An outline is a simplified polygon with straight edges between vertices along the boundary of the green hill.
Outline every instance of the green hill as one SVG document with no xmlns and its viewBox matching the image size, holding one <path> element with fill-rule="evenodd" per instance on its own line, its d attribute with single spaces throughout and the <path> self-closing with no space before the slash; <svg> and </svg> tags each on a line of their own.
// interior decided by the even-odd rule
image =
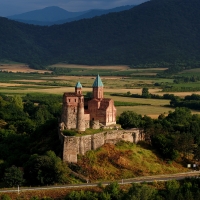
<svg viewBox="0 0 200 200">
<path fill-rule="evenodd" d="M 0 37 L 0 60 L 11 60 L 33 64 L 32 67 L 38 67 L 37 64 L 41 65 L 59 62 L 82 64 L 108 65 L 109 64 L 127 64 L 132 65 L 146 63 L 159 63 L 164 62 L 173 63 L 179 61 L 200 61 L 200 14 L 199 10 L 200 6 L 200 1 L 196 0 L 152 0 L 144 3 L 129 10 L 116 13 L 111 13 L 106 15 L 64 24 L 47 27 L 29 25 L 8 20 L 4 18 L 0 18 L 0 24 L 1 28 Z"/>
<path fill-rule="evenodd" d="M 154 150 L 147 148 L 141 147 L 143 146 L 121 142 L 116 145 L 106 144 L 100 148 L 95 151 L 91 151 L 87 152 L 85 156 L 79 155 L 78 163 L 76 168 L 77 172 L 87 177 L 92 181 L 109 180 L 116 180 L 141 176 L 161 174 L 166 174 L 183 172 L 188 170 L 184 166 L 177 162 L 172 162 L 168 163 L 158 156 Z"/>
</svg>

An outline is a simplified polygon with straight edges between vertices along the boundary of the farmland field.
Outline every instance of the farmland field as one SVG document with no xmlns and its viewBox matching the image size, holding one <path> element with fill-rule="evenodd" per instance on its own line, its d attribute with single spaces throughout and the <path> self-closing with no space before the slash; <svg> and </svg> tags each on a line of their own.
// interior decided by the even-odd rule
<svg viewBox="0 0 200 200">
<path fill-rule="evenodd" d="M 155 83 L 173 84 L 173 79 L 159 78 L 155 76 L 159 71 L 165 70 L 165 68 L 137 69 L 132 69 L 127 66 L 92 66 L 76 65 L 58 64 L 47 67 L 47 70 L 34 70 L 23 64 L 0 64 L 0 92 L 7 95 L 19 94 L 23 96 L 29 93 L 54 94 L 62 96 L 63 92 L 73 92 L 76 82 L 80 81 L 83 87 L 83 94 L 85 94 L 92 91 L 92 85 L 97 74 L 100 75 L 104 84 L 104 96 L 107 98 L 111 98 L 115 101 L 124 102 L 129 102 L 139 104 L 134 106 L 117 106 L 118 115 L 127 110 L 132 110 L 139 114 L 146 115 L 156 118 L 159 114 L 163 113 L 166 114 L 174 109 L 169 107 L 169 100 L 151 99 L 138 98 L 115 96 L 111 96 L 111 94 L 116 93 L 127 94 L 125 93 L 136 94 L 142 94 L 142 87 L 148 87 L 151 94 L 155 94 L 162 95 L 168 92 L 162 92 L 161 87 L 155 85 Z M 168 93 L 183 97 L 186 95 L 190 95 L 194 92 L 170 92 Z M 59 71 L 60 75 L 48 70 L 48 69 L 57 68 L 69 70 L 70 71 Z M 197 91 L 196 94 L 200 94 L 200 91 Z M 197 111 L 192 111 L 195 113 L 200 113 Z"/>
</svg>

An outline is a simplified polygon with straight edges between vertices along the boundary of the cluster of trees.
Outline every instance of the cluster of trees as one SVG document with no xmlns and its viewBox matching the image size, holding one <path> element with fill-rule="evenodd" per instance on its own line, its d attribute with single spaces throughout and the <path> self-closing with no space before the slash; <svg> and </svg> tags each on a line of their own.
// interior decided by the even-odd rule
<svg viewBox="0 0 200 200">
<path fill-rule="evenodd" d="M 183 87 L 177 86 L 164 86 L 162 89 L 163 92 L 189 92 L 187 91 L 192 92 L 200 91 L 200 87 L 196 86 L 198 87 L 192 87 L 185 85 L 187 86 L 181 86 Z"/>
<path fill-rule="evenodd" d="M 180 97 L 176 96 L 173 97 L 170 102 L 170 105 L 174 107 L 185 107 L 196 110 L 200 110 L 200 95 L 196 94 L 191 94 L 193 95 L 189 95 L 185 96 L 182 100 Z"/>
<path fill-rule="evenodd" d="M 35 185 L 40 185 L 58 183 L 65 183 L 70 181 L 68 180 L 69 174 L 69 169 L 65 163 L 57 156 L 60 152 L 61 146 L 57 135 L 58 117 L 60 116 L 61 108 L 60 100 L 57 102 L 57 97 L 51 98 L 51 95 L 49 96 L 38 98 L 38 102 L 36 103 L 33 95 L 26 95 L 23 99 L 19 96 L 6 96 L 1 94 L 0 97 L 0 179 L 5 186 L 11 187 L 24 184 Z"/>
<path fill-rule="evenodd" d="M 196 159 L 200 159 L 200 136 L 199 132 L 200 128 L 200 116 L 196 114 L 191 114 L 191 111 L 187 108 L 176 108 L 174 112 L 170 112 L 166 117 L 163 113 L 157 119 L 153 119 L 147 116 L 142 117 L 142 116 L 132 111 L 126 111 L 121 114 L 118 121 L 122 126 L 124 128 L 134 128 L 132 127 L 144 128 L 146 134 L 147 140 L 148 138 L 152 145 L 159 153 L 164 159 L 174 160 L 182 155 L 184 159 L 189 159 L 192 153 Z"/>
</svg>

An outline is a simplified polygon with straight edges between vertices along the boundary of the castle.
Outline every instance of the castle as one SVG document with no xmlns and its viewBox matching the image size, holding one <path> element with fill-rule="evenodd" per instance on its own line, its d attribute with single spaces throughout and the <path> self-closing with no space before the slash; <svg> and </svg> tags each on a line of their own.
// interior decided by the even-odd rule
<svg viewBox="0 0 200 200">
<path fill-rule="evenodd" d="M 125 141 L 133 143 L 136 143 L 144 139 L 144 131 L 138 128 L 127 130 L 111 130 L 107 131 L 105 130 L 99 133 L 94 134 L 90 135 L 72 136 L 65 136 L 62 132 L 66 129 L 75 129 L 79 131 L 84 131 L 88 128 L 99 129 L 100 127 L 112 129 L 112 126 L 116 127 L 116 109 L 114 105 L 114 101 L 108 98 L 104 98 L 103 88 L 103 84 L 99 75 L 98 74 L 93 84 L 93 90 L 91 98 L 85 98 L 82 93 L 82 86 L 80 82 L 77 83 L 75 87 L 75 92 L 71 93 L 67 92 L 63 94 L 63 103 L 59 133 L 59 138 L 62 144 L 63 148 L 63 161 L 66 162 L 77 163 L 77 155 L 80 154 L 84 155 L 87 151 L 94 150 L 102 146 L 107 143 L 115 144 L 120 141 Z"/>
<path fill-rule="evenodd" d="M 84 131 L 88 128 L 98 129 L 103 126 L 107 126 L 106 127 L 111 125 L 116 124 L 116 109 L 114 105 L 114 101 L 113 100 L 108 98 L 104 98 L 103 85 L 103 84 L 99 75 L 97 75 L 92 87 L 93 87 L 92 98 L 87 99 L 83 97 L 82 90 L 82 86 L 80 82 L 77 83 L 75 87 L 75 92 L 67 92 L 63 94 L 63 105 L 62 109 L 61 122 L 65 129 L 75 129 L 79 131 Z"/>
</svg>

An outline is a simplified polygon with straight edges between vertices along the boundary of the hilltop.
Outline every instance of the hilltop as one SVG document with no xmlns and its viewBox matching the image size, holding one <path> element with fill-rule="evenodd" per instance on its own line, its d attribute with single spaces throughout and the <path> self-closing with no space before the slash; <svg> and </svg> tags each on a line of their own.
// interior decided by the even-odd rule
<svg viewBox="0 0 200 200">
<path fill-rule="evenodd" d="M 142 176 L 161 174 L 166 174 L 183 172 L 188 170 L 180 163 L 174 161 L 169 163 L 165 161 L 152 149 L 147 144 L 145 148 L 142 146 L 133 144 L 129 143 L 121 142 L 115 145 L 111 144 L 106 144 L 99 149 L 94 151 L 87 152 L 85 156 L 79 155 L 78 164 L 70 168 L 77 170 L 77 172 L 87 177 L 92 181 L 109 180 L 116 180 L 135 177 Z"/>
<path fill-rule="evenodd" d="M 40 68 L 52 63 L 63 62 L 67 63 L 104 65 L 119 64 L 136 65 L 150 63 L 158 63 L 162 65 L 164 63 L 189 62 L 195 62 L 200 60 L 200 14 L 199 10 L 200 6 L 200 1 L 196 0 L 152 0 L 136 6 L 129 10 L 115 13 L 110 13 L 106 15 L 95 17 L 91 19 L 83 19 L 78 21 L 47 27 L 29 25 L 17 22 L 4 18 L 0 18 L 0 25 L 2 30 L 0 34 L 0 61 L 7 60 L 29 63 L 31 67 Z"/>
</svg>

